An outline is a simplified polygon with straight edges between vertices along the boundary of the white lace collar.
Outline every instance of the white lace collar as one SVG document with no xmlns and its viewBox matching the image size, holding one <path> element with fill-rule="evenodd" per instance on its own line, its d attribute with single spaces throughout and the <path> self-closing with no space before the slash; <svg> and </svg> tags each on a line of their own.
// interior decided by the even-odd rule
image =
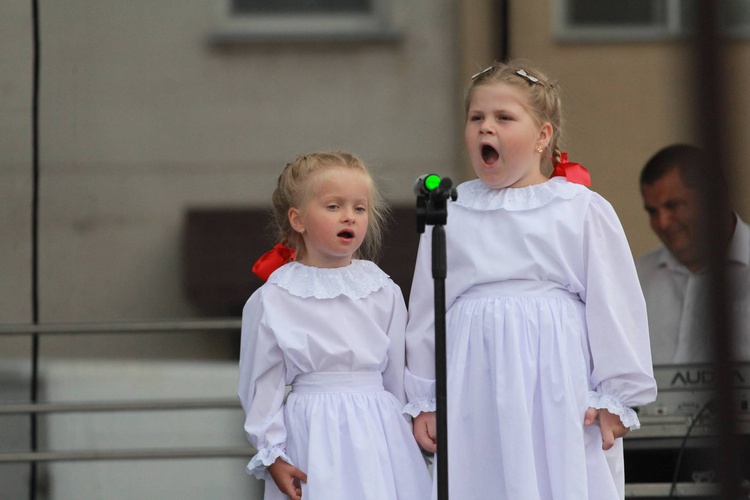
<svg viewBox="0 0 750 500">
<path fill-rule="evenodd" d="M 313 297 L 320 299 L 328 299 L 343 295 L 353 300 L 361 299 L 382 288 L 388 283 L 389 277 L 375 263 L 365 260 L 353 260 L 349 266 L 338 268 L 320 268 L 307 266 L 296 262 L 289 262 L 272 273 L 267 282 L 272 283 L 286 290 L 293 295 L 304 298 Z"/>
<path fill-rule="evenodd" d="M 589 190 L 585 186 L 569 182 L 561 177 L 555 177 L 543 183 L 520 188 L 510 188 L 498 189 L 490 188 L 477 179 L 460 184 L 457 188 L 458 196 L 455 204 L 478 211 L 503 209 L 510 211 L 518 211 L 538 208 L 548 204 L 555 199 L 572 199 Z"/>
</svg>

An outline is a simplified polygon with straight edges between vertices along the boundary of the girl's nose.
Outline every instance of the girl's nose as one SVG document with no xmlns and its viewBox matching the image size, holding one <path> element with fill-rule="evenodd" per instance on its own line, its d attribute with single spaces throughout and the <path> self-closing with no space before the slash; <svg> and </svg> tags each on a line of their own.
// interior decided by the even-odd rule
<svg viewBox="0 0 750 500">
<path fill-rule="evenodd" d="M 486 134 L 489 133 L 494 133 L 494 131 L 490 125 L 490 124 L 489 120 L 483 120 L 480 125 L 480 133 Z"/>
</svg>

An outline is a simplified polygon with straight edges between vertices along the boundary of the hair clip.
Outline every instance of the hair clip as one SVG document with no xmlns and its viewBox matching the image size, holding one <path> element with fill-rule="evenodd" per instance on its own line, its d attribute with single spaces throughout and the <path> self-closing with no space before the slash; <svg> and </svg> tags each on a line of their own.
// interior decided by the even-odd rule
<svg viewBox="0 0 750 500">
<path fill-rule="evenodd" d="M 515 72 L 517 74 L 527 79 L 533 84 L 541 84 L 538 78 L 535 77 L 528 74 L 525 70 L 521 69 Z"/>
<path fill-rule="evenodd" d="M 472 81 L 476 79 L 481 76 L 490 71 L 495 67 L 493 66 L 489 66 L 483 70 L 473 75 L 471 78 Z"/>
</svg>

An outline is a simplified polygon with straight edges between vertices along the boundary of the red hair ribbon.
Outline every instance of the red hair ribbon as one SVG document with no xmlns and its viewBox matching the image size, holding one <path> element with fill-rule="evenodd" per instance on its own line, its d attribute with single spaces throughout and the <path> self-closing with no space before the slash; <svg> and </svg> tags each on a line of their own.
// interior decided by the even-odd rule
<svg viewBox="0 0 750 500">
<path fill-rule="evenodd" d="M 277 243 L 272 249 L 261 256 L 255 263 L 252 268 L 252 272 L 264 281 L 267 281 L 270 275 L 277 269 L 291 260 L 295 258 L 296 254 L 295 250 L 281 243 Z"/>
<path fill-rule="evenodd" d="M 561 162 L 554 162 L 554 169 L 550 177 L 561 176 L 565 177 L 570 182 L 581 184 L 587 186 L 591 186 L 591 181 L 589 172 L 582 165 L 568 161 L 568 154 L 564 151 L 561 155 Z"/>
</svg>

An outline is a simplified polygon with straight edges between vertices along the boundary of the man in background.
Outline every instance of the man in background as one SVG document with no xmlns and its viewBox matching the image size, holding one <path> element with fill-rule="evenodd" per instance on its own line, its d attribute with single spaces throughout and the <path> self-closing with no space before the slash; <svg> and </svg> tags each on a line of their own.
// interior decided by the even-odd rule
<svg viewBox="0 0 750 500">
<path fill-rule="evenodd" d="M 640 186 L 645 209 L 649 216 L 651 227 L 664 245 L 637 258 L 636 265 L 647 304 L 653 363 L 660 364 L 709 362 L 713 360 L 711 346 L 711 326 L 708 319 L 710 300 L 708 284 L 708 266 L 701 217 L 702 191 L 701 170 L 706 168 L 708 161 L 703 151 L 691 145 L 677 144 L 663 148 L 647 162 L 640 176 Z M 736 359 L 750 361 L 750 228 L 732 209 L 710 224 L 725 224 L 729 240 L 709 243 L 726 246 L 727 268 L 732 288 L 730 310 L 734 316 Z M 722 196 L 729 197 L 726 183 L 722 177 L 720 181 Z"/>
</svg>

